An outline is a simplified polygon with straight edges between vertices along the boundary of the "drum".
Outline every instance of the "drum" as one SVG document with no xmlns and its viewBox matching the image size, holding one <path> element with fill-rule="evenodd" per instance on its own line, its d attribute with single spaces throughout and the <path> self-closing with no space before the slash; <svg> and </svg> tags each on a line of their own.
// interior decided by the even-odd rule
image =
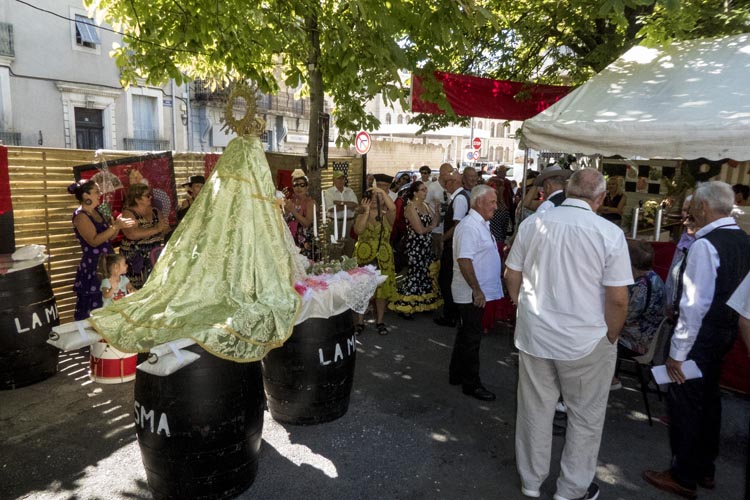
<svg viewBox="0 0 750 500">
<path fill-rule="evenodd" d="M 124 353 L 116 349 L 110 345 L 104 340 L 100 340 L 99 342 L 92 345 L 90 349 L 90 376 L 93 381 L 106 384 L 112 384 L 128 382 L 135 379 L 137 360 L 137 353 Z"/>
</svg>

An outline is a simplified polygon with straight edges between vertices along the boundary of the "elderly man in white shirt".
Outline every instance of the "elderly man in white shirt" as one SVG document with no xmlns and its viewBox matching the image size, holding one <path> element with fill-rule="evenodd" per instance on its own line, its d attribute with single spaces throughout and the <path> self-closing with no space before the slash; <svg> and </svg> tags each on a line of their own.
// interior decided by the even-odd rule
<svg viewBox="0 0 750 500">
<path fill-rule="evenodd" d="M 325 198 L 328 219 L 331 223 L 335 222 L 338 225 L 340 238 L 344 241 L 343 255 L 351 257 L 354 247 L 354 242 L 350 235 L 350 231 L 355 215 L 359 203 L 355 194 L 352 189 L 345 185 L 346 181 L 346 177 L 342 171 L 338 170 L 332 172 L 333 186 L 325 190 L 323 194 Z M 334 220 L 334 207 L 336 207 L 336 217 Z M 345 214 L 344 206 L 347 209 Z"/>
<path fill-rule="evenodd" d="M 568 423 L 555 500 L 591 499 L 598 498 L 599 486 L 593 483 L 611 380 L 615 368 L 617 339 L 626 318 L 628 299 L 627 285 L 633 284 L 629 255 L 623 231 L 597 215 L 596 210 L 606 197 L 604 177 L 595 169 L 583 169 L 574 173 L 568 183 L 566 200 L 559 206 L 528 218 L 521 223 L 506 265 L 506 282 L 511 300 L 519 306 L 514 340 L 519 352 L 518 404 L 515 442 L 517 467 L 521 478 L 522 493 L 529 497 L 539 497 L 541 485 L 549 473 L 553 421 L 557 400 L 562 396 L 568 408 Z"/>
<path fill-rule="evenodd" d="M 679 310 L 677 320 L 670 343 L 669 356 L 666 361 L 667 373 L 674 383 L 668 384 L 667 405 L 670 421 L 670 435 L 671 458 L 670 468 L 664 471 L 648 470 L 643 472 L 644 479 L 657 488 L 689 498 L 697 496 L 697 486 L 711 489 L 715 484 L 715 461 L 718 456 L 721 421 L 721 395 L 719 385 L 723 357 L 731 349 L 737 330 L 737 316 L 726 304 L 750 268 L 750 237 L 740 229 L 730 215 L 734 202 L 734 193 L 728 184 L 718 181 L 699 184 L 693 195 L 689 211 L 699 229 L 682 267 L 683 271 L 678 281 Z M 683 362 L 689 359 L 694 361 L 703 374 L 700 379 L 686 380 L 682 368 Z"/>
<path fill-rule="evenodd" d="M 503 297 L 501 281 L 501 262 L 497 249 L 497 245 L 490 231 L 489 222 L 497 208 L 497 197 L 494 189 L 485 185 L 479 185 L 472 190 L 470 201 L 471 209 L 456 227 L 453 239 L 453 275 L 451 287 L 453 298 L 459 309 L 460 323 L 456 336 L 449 368 L 449 382 L 454 385 L 462 384 L 463 393 L 484 401 L 495 401 L 495 394 L 486 389 L 482 384 L 479 373 L 479 353 L 482 331 L 482 319 L 486 303 Z"/>
</svg>

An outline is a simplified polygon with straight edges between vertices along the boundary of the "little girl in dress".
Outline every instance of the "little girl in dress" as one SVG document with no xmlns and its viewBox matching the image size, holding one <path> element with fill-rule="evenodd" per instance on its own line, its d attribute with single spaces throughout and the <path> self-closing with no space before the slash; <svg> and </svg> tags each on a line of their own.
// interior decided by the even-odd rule
<svg viewBox="0 0 750 500">
<path fill-rule="evenodd" d="M 101 288 L 104 307 L 134 291 L 134 288 L 125 274 L 128 268 L 125 256 L 120 254 L 105 254 L 100 257 L 98 268 L 98 272 L 102 278 L 101 283 Z"/>
</svg>

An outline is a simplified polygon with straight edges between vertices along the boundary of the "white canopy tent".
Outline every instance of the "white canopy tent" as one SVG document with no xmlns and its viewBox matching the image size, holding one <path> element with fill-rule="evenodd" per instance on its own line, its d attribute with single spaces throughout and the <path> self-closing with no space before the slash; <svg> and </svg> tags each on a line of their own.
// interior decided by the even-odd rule
<svg viewBox="0 0 750 500">
<path fill-rule="evenodd" d="M 676 42 L 660 48 L 634 47 L 586 83 L 541 113 L 523 123 L 524 146 L 532 149 L 609 156 L 620 155 L 627 158 L 709 159 L 714 160 L 729 158 L 740 161 L 750 160 L 750 33 L 736 36 Z"/>
</svg>

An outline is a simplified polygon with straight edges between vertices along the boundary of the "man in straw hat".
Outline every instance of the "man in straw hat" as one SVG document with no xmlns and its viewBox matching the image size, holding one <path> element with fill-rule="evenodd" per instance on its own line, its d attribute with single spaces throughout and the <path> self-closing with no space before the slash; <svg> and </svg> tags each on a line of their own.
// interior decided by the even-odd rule
<svg viewBox="0 0 750 500">
<path fill-rule="evenodd" d="M 566 198 L 564 189 L 565 183 L 572 173 L 570 169 L 564 169 L 555 163 L 546 167 L 543 171 L 534 181 L 534 185 L 537 189 L 541 187 L 546 199 L 537 208 L 536 213 L 540 214 L 555 206 L 559 206 Z"/>
<path fill-rule="evenodd" d="M 187 197 L 181 204 L 177 210 L 176 215 L 178 222 L 182 220 L 198 195 L 205 182 L 205 177 L 200 175 L 189 176 L 185 183 L 181 183 L 181 187 L 185 188 Z"/>
</svg>

